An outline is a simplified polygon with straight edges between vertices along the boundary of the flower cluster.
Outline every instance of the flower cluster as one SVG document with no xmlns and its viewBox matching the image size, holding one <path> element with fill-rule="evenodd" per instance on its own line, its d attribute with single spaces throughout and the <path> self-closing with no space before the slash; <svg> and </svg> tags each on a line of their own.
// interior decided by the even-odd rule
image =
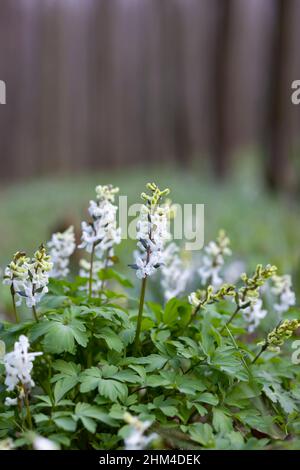
<svg viewBox="0 0 300 470">
<path fill-rule="evenodd" d="M 99 270 L 106 266 L 112 266 L 114 258 L 114 245 L 119 244 L 121 240 L 121 228 L 117 228 L 116 212 L 117 214 L 117 206 L 113 204 L 115 200 L 115 196 L 120 189 L 109 185 L 99 186 L 95 188 L 97 201 L 92 200 L 90 201 L 88 210 L 92 220 L 90 223 L 82 222 L 82 232 L 80 248 L 86 249 L 87 252 L 91 254 L 91 259 L 89 263 L 81 260 L 81 265 L 80 276 L 90 278 L 89 283 L 89 288 L 90 294 L 99 290 L 99 285 L 97 277 Z M 98 258 L 94 261 L 94 255 Z"/>
<path fill-rule="evenodd" d="M 230 247 L 230 241 L 225 232 L 226 231 L 221 230 L 216 241 L 211 241 L 205 248 L 205 254 L 202 258 L 202 266 L 198 269 L 198 273 L 201 279 L 202 285 L 209 283 L 216 288 L 222 284 L 223 280 L 221 276 L 221 270 L 224 264 L 224 257 L 232 254 Z"/>
<path fill-rule="evenodd" d="M 138 418 L 131 415 L 130 413 L 126 412 L 124 415 L 124 420 L 129 424 L 131 428 L 131 432 L 125 439 L 125 449 L 130 451 L 135 450 L 142 450 L 147 448 L 151 442 L 157 438 L 157 436 L 155 433 L 151 433 L 149 436 L 145 436 L 146 430 L 150 427 L 152 423 L 150 421 L 146 421 L 142 422 Z"/>
<path fill-rule="evenodd" d="M 223 300 L 227 297 L 231 297 L 236 295 L 235 286 L 229 284 L 225 284 L 214 293 L 214 289 L 212 285 L 208 286 L 205 290 L 197 290 L 196 292 L 192 292 L 188 297 L 190 304 L 194 306 L 197 311 L 201 308 L 204 308 L 206 305 Z"/>
<path fill-rule="evenodd" d="M 19 393 L 18 399 L 24 398 L 25 394 L 29 391 L 34 384 L 31 376 L 31 372 L 33 367 L 33 362 L 36 356 L 39 356 L 43 354 L 42 352 L 29 353 L 28 350 L 30 345 L 27 337 L 22 334 L 14 345 L 14 350 L 6 354 L 3 359 L 6 373 L 5 385 L 7 386 L 7 391 L 10 392 L 17 388 Z M 17 404 L 17 398 L 13 399 L 8 396 L 5 403 L 9 406 Z"/>
<path fill-rule="evenodd" d="M 27 282 L 29 276 L 28 274 L 30 263 L 30 258 L 26 257 L 26 253 L 18 251 L 14 255 L 12 260 L 9 264 L 5 269 L 3 279 L 3 284 L 10 286 L 12 294 L 16 296 L 16 305 L 20 305 L 22 301 L 22 297 L 20 293 L 24 290 L 24 286 Z"/>
<path fill-rule="evenodd" d="M 278 275 L 272 277 L 273 285 L 271 291 L 274 295 L 278 297 L 278 301 L 274 306 L 275 309 L 280 315 L 285 312 L 288 311 L 291 306 L 295 305 L 296 301 L 296 296 L 292 289 L 292 284 L 291 275 L 276 276 Z"/>
<path fill-rule="evenodd" d="M 172 241 L 165 249 L 163 255 L 163 262 L 161 270 L 162 272 L 162 279 L 161 284 L 164 291 L 164 296 L 166 301 L 183 293 L 185 289 L 190 276 L 190 270 L 184 266 L 183 262 L 179 255 L 179 247 Z"/>
<path fill-rule="evenodd" d="M 290 338 L 293 334 L 300 326 L 300 320 L 294 319 L 292 320 L 285 320 L 278 325 L 275 329 L 268 334 L 267 339 L 263 342 L 258 344 L 263 345 L 263 349 L 267 349 L 274 352 L 280 352 L 280 346 L 282 346 L 286 340 Z"/>
<path fill-rule="evenodd" d="M 277 271 L 277 267 L 269 265 L 269 264 L 264 267 L 260 264 L 258 264 L 254 273 L 250 278 L 246 273 L 240 275 L 244 285 L 239 289 L 239 294 L 240 302 L 251 302 L 254 300 L 258 299 L 260 294 L 259 289 L 264 285 L 267 280 L 271 278 L 275 275 Z"/>
<path fill-rule="evenodd" d="M 147 203 L 142 205 L 140 213 L 140 218 L 137 224 L 137 230 L 138 250 L 135 254 L 135 264 L 129 265 L 136 270 L 136 274 L 139 279 L 145 278 L 152 275 L 158 267 L 160 267 L 163 261 L 163 251 L 166 240 L 170 239 L 170 234 L 168 228 L 170 209 L 169 205 L 160 205 L 162 198 L 169 194 L 169 189 L 161 190 L 157 187 L 155 183 L 150 183 L 146 186 L 151 192 L 151 194 L 142 193 L 141 197 Z"/>
<path fill-rule="evenodd" d="M 98 186 L 95 188 L 97 201 L 91 200 L 89 204 L 89 213 L 92 218 L 92 222 L 88 223 L 84 221 L 82 223 L 82 232 L 80 248 L 85 249 L 89 253 L 95 252 L 96 256 L 100 259 L 109 251 L 111 257 L 112 255 L 113 245 L 120 243 L 121 239 L 121 229 L 117 227 L 116 216 L 117 210 L 117 206 L 113 204 L 115 196 L 119 189 L 109 185 L 106 186 Z"/>
<path fill-rule="evenodd" d="M 47 255 L 45 247 L 42 244 L 39 249 L 34 253 L 34 257 L 32 259 L 28 258 L 24 252 L 17 252 L 14 256 L 12 261 L 5 270 L 3 283 L 9 286 L 10 284 L 12 295 L 17 297 L 16 305 L 20 305 L 23 298 L 25 299 L 26 305 L 30 308 L 36 305 L 48 291 L 49 273 L 53 266 L 49 255 Z"/>
<path fill-rule="evenodd" d="M 60 279 L 68 276 L 69 272 L 69 260 L 76 247 L 75 240 L 74 226 L 70 226 L 68 229 L 63 232 L 58 232 L 53 234 L 51 239 L 48 243 L 49 252 L 53 266 L 51 272 L 49 273 L 49 277 Z"/>
</svg>

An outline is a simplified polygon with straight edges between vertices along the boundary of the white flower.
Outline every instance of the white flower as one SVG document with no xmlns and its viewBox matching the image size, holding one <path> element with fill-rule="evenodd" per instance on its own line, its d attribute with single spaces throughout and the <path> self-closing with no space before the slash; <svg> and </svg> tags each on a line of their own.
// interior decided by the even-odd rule
<svg viewBox="0 0 300 470">
<path fill-rule="evenodd" d="M 125 413 L 124 419 L 131 427 L 131 431 L 129 435 L 124 439 L 125 446 L 125 450 L 141 450 L 146 449 L 153 440 L 157 438 L 157 434 L 153 433 L 146 437 L 144 434 L 152 423 L 149 421 L 145 421 L 143 422 L 129 413 Z"/>
<path fill-rule="evenodd" d="M 251 301 L 251 305 L 248 307 L 242 310 L 243 312 L 243 316 L 246 321 L 248 324 L 248 328 L 247 328 L 249 333 L 253 333 L 260 323 L 262 319 L 266 317 L 267 313 L 268 313 L 267 310 L 263 309 L 263 303 L 262 299 L 258 298 Z"/>
<path fill-rule="evenodd" d="M 34 384 L 34 383 L 31 377 L 31 373 L 33 366 L 33 362 L 36 356 L 39 356 L 43 354 L 42 352 L 38 352 L 30 353 L 28 351 L 30 345 L 27 337 L 23 335 L 19 336 L 19 341 L 15 342 L 14 349 L 12 352 L 5 354 L 3 361 L 5 367 L 6 375 L 5 383 L 8 391 L 12 391 L 18 386 L 16 385 L 22 384 L 26 389 L 30 389 Z"/>
<path fill-rule="evenodd" d="M 271 292 L 278 297 L 277 303 L 275 303 L 274 307 L 278 314 L 281 314 L 287 311 L 292 306 L 296 304 L 296 298 L 295 294 L 292 289 L 292 280 L 290 275 L 284 275 L 282 276 L 273 276 L 272 280 L 273 282 L 273 287 L 271 288 Z"/>
<path fill-rule="evenodd" d="M 163 262 L 161 270 L 162 272 L 162 279 L 161 284 L 164 290 L 164 296 L 166 301 L 181 294 L 185 290 L 188 280 L 190 276 L 190 270 L 184 267 L 184 265 L 179 255 L 179 249 L 177 245 L 173 242 L 168 245 L 164 251 L 163 256 Z"/>
<path fill-rule="evenodd" d="M 200 303 L 199 298 L 199 297 L 196 292 L 192 292 L 188 297 L 188 300 L 191 305 L 195 307 L 198 307 L 199 303 Z"/>
<path fill-rule="evenodd" d="M 66 231 L 62 232 L 58 232 L 53 234 L 51 239 L 48 243 L 49 252 L 53 266 L 49 276 L 53 278 L 62 278 L 66 277 L 69 273 L 69 258 L 73 253 L 76 246 L 75 242 L 75 238 L 74 227 L 70 226 Z"/>
<path fill-rule="evenodd" d="M 118 191 L 118 188 L 114 188 L 110 186 L 96 186 L 97 201 L 91 200 L 89 204 L 89 213 L 92 218 L 92 222 L 88 223 L 83 221 L 81 225 L 82 229 L 81 243 L 78 247 L 84 249 L 90 254 L 94 251 L 96 256 L 101 259 L 109 253 L 110 258 L 113 254 L 113 246 L 121 242 L 121 229 L 117 227 L 116 215 L 118 207 L 113 204 L 115 195 Z"/>
<path fill-rule="evenodd" d="M 168 216 L 169 212 L 168 208 L 163 208 L 159 206 L 155 207 L 153 212 L 144 205 L 141 206 L 140 218 L 137 224 L 137 237 L 138 241 L 137 245 L 138 249 L 134 254 L 136 264 L 135 268 L 137 277 L 140 279 L 153 275 L 158 267 L 163 263 L 164 251 L 165 242 L 170 238 L 170 233 L 168 230 Z"/>
<path fill-rule="evenodd" d="M 0 440 L 0 451 L 14 450 L 14 444 L 12 439 L 10 438 L 5 438 L 7 439 Z"/>
<path fill-rule="evenodd" d="M 42 245 L 35 253 L 32 259 L 26 257 L 25 253 L 17 252 L 14 256 L 12 261 L 6 268 L 3 282 L 11 287 L 16 298 L 16 305 L 20 305 L 24 298 L 28 307 L 35 306 L 40 301 L 44 294 L 48 292 L 49 273 L 52 269 L 53 265 L 43 245 Z"/>
<path fill-rule="evenodd" d="M 4 404 L 9 407 L 10 406 L 16 406 L 18 401 L 18 400 L 19 399 L 15 398 L 6 397 L 5 400 Z"/>
<path fill-rule="evenodd" d="M 224 256 L 230 256 L 232 253 L 229 247 L 230 243 L 229 239 L 226 235 L 224 231 L 220 231 L 219 235 L 216 242 L 212 241 L 204 248 L 205 254 L 202 258 L 202 266 L 198 269 L 198 273 L 200 277 L 202 284 L 206 285 L 208 282 L 216 288 L 217 288 L 222 284 L 223 280 L 220 274 L 222 268 L 224 264 Z"/>
<path fill-rule="evenodd" d="M 34 450 L 43 450 L 47 451 L 54 450 L 59 450 L 59 446 L 54 442 L 49 439 L 43 437 L 38 435 L 36 435 L 33 439 L 33 446 Z"/>
</svg>

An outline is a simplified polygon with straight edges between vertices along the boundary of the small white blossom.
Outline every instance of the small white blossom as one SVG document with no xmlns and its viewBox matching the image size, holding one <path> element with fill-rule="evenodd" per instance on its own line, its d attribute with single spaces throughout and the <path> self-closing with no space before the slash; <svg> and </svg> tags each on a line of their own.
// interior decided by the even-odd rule
<svg viewBox="0 0 300 470">
<path fill-rule="evenodd" d="M 53 234 L 51 239 L 48 243 L 49 252 L 53 266 L 50 272 L 49 277 L 56 278 L 60 279 L 66 277 L 69 273 L 69 258 L 73 253 L 76 246 L 75 242 L 75 238 L 74 227 L 70 226 L 66 231 L 62 232 L 58 232 Z"/>
<path fill-rule="evenodd" d="M 134 252 L 135 264 L 131 266 L 136 270 L 136 274 L 139 279 L 145 278 L 154 274 L 157 268 L 161 266 L 163 262 L 165 244 L 171 237 L 169 230 L 170 205 L 161 206 L 158 204 L 163 194 L 167 194 L 169 190 L 160 191 L 154 183 L 146 186 L 153 192 L 152 197 L 143 193 L 142 198 L 147 201 L 147 205 L 143 204 L 141 207 L 139 219 L 137 223 L 137 232 L 136 236 L 138 241 L 137 246 L 138 250 Z"/>
<path fill-rule="evenodd" d="M 124 440 L 125 446 L 125 450 L 142 450 L 147 448 L 151 442 L 157 438 L 157 434 L 153 433 L 148 436 L 144 435 L 147 430 L 152 424 L 150 421 L 145 421 L 143 422 L 129 413 L 125 413 L 124 419 L 132 428 L 130 433 Z"/>
<path fill-rule="evenodd" d="M 198 307 L 199 303 L 199 297 L 196 292 L 193 292 L 189 294 L 188 299 L 189 302 L 192 306 L 197 307 Z"/>
<path fill-rule="evenodd" d="M 221 275 L 221 270 L 224 264 L 224 256 L 230 256 L 232 253 L 229 247 L 230 243 L 229 239 L 226 235 L 224 231 L 220 231 L 219 235 L 216 242 L 212 241 L 204 248 L 205 254 L 202 258 L 202 266 L 198 269 L 198 273 L 200 277 L 202 284 L 205 285 L 209 283 L 215 287 L 219 287 L 222 283 L 223 279 Z"/>
<path fill-rule="evenodd" d="M 18 402 L 18 400 L 19 399 L 15 398 L 6 397 L 5 400 L 4 404 L 9 407 L 10 406 L 16 406 Z"/>
<path fill-rule="evenodd" d="M 34 358 L 43 354 L 42 352 L 36 352 L 32 353 L 28 352 L 29 346 L 30 346 L 27 336 L 21 335 L 18 340 L 14 345 L 14 350 L 4 355 L 3 362 L 5 367 L 6 375 L 5 383 L 8 391 L 12 391 L 20 384 L 27 390 L 34 386 L 34 383 L 31 377 L 31 373 L 33 366 Z M 12 403 L 10 400 L 10 406 Z"/>
<path fill-rule="evenodd" d="M 294 292 L 292 289 L 292 280 L 290 275 L 276 276 L 278 275 L 272 277 L 273 285 L 271 291 L 278 299 L 277 303 L 275 303 L 274 308 L 280 315 L 289 310 L 290 307 L 296 305 L 296 297 Z"/>
<path fill-rule="evenodd" d="M 190 270 L 185 267 L 179 255 L 179 249 L 177 245 L 173 242 L 168 245 L 164 251 L 163 255 L 162 274 L 162 279 L 161 284 L 164 290 L 164 296 L 166 301 L 183 293 L 186 287 L 188 280 L 190 276 Z"/>
<path fill-rule="evenodd" d="M 0 451 L 14 450 L 14 444 L 12 439 L 10 438 L 5 438 L 7 439 L 0 440 Z"/>
<path fill-rule="evenodd" d="M 48 451 L 55 450 L 59 450 L 59 446 L 56 443 L 49 439 L 41 436 L 40 435 L 36 435 L 33 439 L 33 446 L 34 450 L 43 450 Z"/>
<path fill-rule="evenodd" d="M 96 191 L 97 201 L 91 200 L 89 204 L 89 213 L 92 218 L 90 223 L 83 221 L 81 225 L 82 230 L 81 243 L 78 247 L 85 250 L 89 253 L 93 252 L 98 259 L 102 259 L 106 257 L 112 258 L 114 254 L 113 247 L 121 242 L 121 228 L 117 228 L 117 223 L 116 216 L 118 207 L 113 204 L 115 196 L 115 194 L 120 190 L 109 185 L 107 186 L 97 186 Z"/>
<path fill-rule="evenodd" d="M 266 317 L 267 313 L 268 313 L 267 310 L 263 309 L 263 303 L 262 299 L 258 298 L 251 301 L 251 305 L 243 310 L 243 316 L 246 321 L 248 324 L 247 331 L 252 334 L 259 325 L 262 319 Z"/>
<path fill-rule="evenodd" d="M 51 270 L 53 265 L 43 245 L 35 252 L 34 256 L 31 260 L 22 252 L 17 252 L 14 256 L 12 262 L 6 267 L 3 283 L 10 286 L 13 294 L 16 298 L 16 305 L 20 305 L 23 299 L 25 299 L 26 305 L 30 308 L 36 305 L 40 301 L 44 294 L 48 292 L 49 273 Z"/>
</svg>

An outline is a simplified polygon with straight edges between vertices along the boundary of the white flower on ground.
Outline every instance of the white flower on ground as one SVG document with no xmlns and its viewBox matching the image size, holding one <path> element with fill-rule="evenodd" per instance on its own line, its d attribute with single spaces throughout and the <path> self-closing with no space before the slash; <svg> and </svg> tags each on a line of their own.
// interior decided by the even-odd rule
<svg viewBox="0 0 300 470">
<path fill-rule="evenodd" d="M 242 310 L 244 319 L 248 324 L 247 331 L 252 334 L 259 325 L 262 319 L 266 317 L 267 313 L 268 313 L 267 310 L 263 309 L 263 303 L 262 299 L 258 298 L 251 301 L 251 305 L 248 307 Z"/>
<path fill-rule="evenodd" d="M 161 284 L 164 290 L 164 296 L 166 301 L 183 293 L 185 289 L 190 276 L 190 270 L 185 267 L 184 264 L 179 255 L 179 247 L 172 241 L 165 249 L 163 255 L 163 262 L 161 270 L 162 272 L 162 279 Z"/>
<path fill-rule="evenodd" d="M 157 438 L 157 434 L 153 433 L 148 436 L 145 436 L 145 433 L 152 423 L 149 421 L 141 421 L 136 417 L 132 416 L 130 413 L 126 412 L 124 415 L 124 419 L 131 427 L 131 431 L 129 435 L 124 439 L 125 446 L 125 450 L 142 450 L 147 448 L 151 442 Z"/>
<path fill-rule="evenodd" d="M 13 391 L 18 385 L 22 385 L 22 388 L 28 390 L 34 385 L 31 374 L 35 357 L 42 355 L 42 352 L 29 353 L 28 350 L 30 345 L 27 337 L 22 334 L 14 345 L 14 350 L 6 354 L 3 359 L 6 373 L 5 384 L 7 388 L 7 391 Z M 8 404 L 12 405 L 12 401 L 8 400 Z"/>
<path fill-rule="evenodd" d="M 44 450 L 48 451 L 53 450 L 59 450 L 59 446 L 54 442 L 51 440 L 46 438 L 39 435 L 36 435 L 33 439 L 33 446 L 34 450 Z"/>
<path fill-rule="evenodd" d="M 169 190 L 160 191 L 158 187 L 153 182 L 146 186 L 152 193 L 151 197 L 143 193 L 142 198 L 148 203 L 141 206 L 140 215 L 137 225 L 137 231 L 136 236 L 138 241 L 137 246 L 138 250 L 134 252 L 135 264 L 130 266 L 136 269 L 136 274 L 139 279 L 145 278 L 154 274 L 157 268 L 161 266 L 163 262 L 163 254 L 166 241 L 170 239 L 169 225 L 170 205 L 159 205 L 161 198 L 169 193 Z"/>
<path fill-rule="evenodd" d="M 221 270 L 224 264 L 224 256 L 230 256 L 232 253 L 229 247 L 230 245 L 230 240 L 226 235 L 224 231 L 220 231 L 219 235 L 216 241 L 212 241 L 204 248 L 205 254 L 202 258 L 202 266 L 197 270 L 201 280 L 203 286 L 209 283 L 216 288 L 222 284 L 223 280 L 221 274 Z"/>
<path fill-rule="evenodd" d="M 69 258 L 73 253 L 76 246 L 75 242 L 75 238 L 74 227 L 70 226 L 66 231 L 62 232 L 58 232 L 53 234 L 51 239 L 48 243 L 49 252 L 53 265 L 52 269 L 49 274 L 49 277 L 56 278 L 60 279 L 66 277 L 69 273 Z"/>
<path fill-rule="evenodd" d="M 271 288 L 271 291 L 278 299 L 274 306 L 275 309 L 280 315 L 289 310 L 290 307 L 296 305 L 296 297 L 294 292 L 292 289 L 292 280 L 290 275 L 276 276 L 278 275 L 272 277 L 273 285 Z"/>
</svg>

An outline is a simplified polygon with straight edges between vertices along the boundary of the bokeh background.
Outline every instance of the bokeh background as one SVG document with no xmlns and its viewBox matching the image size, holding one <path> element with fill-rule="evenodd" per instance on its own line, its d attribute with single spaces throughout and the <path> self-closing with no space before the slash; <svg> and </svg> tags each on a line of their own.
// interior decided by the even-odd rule
<svg viewBox="0 0 300 470">
<path fill-rule="evenodd" d="M 4 265 L 17 249 L 33 250 L 42 241 L 48 240 L 52 231 L 73 223 L 78 228 L 95 185 L 110 182 L 120 186 L 122 194 L 128 194 L 130 202 L 136 202 L 146 180 L 153 179 L 170 187 L 175 202 L 205 203 L 205 235 L 208 242 L 221 226 L 229 232 L 235 254 L 253 265 L 259 261 L 277 263 L 281 269 L 293 274 L 295 283 L 299 285 L 300 235 L 299 199 L 300 195 L 300 107 L 291 103 L 291 83 L 300 78 L 300 0 L 0 0 L 0 78 L 7 84 L 7 104 L 0 107 L 0 264 Z"/>
</svg>

